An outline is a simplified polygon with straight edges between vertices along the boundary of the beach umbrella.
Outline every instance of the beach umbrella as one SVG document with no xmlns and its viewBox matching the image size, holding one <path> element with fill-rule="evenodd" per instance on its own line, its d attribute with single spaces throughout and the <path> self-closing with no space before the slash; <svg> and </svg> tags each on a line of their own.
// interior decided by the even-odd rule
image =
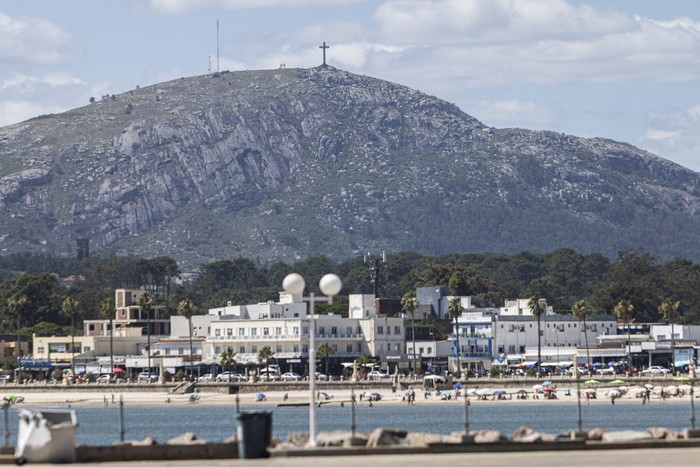
<svg viewBox="0 0 700 467">
<path fill-rule="evenodd" d="M 469 395 L 473 395 L 477 393 L 477 389 L 475 388 L 471 388 L 467 390 L 467 394 Z"/>
<path fill-rule="evenodd" d="M 454 390 L 462 389 L 463 386 L 462 383 L 458 382 L 454 384 L 453 387 Z"/>
<path fill-rule="evenodd" d="M 612 399 L 616 399 L 621 397 L 622 396 L 621 392 L 615 389 L 614 390 L 608 391 L 607 396 L 608 397 Z"/>
<path fill-rule="evenodd" d="M 596 385 L 600 384 L 600 382 L 594 379 L 592 379 L 584 382 L 584 384 L 591 385 Z"/>
<path fill-rule="evenodd" d="M 545 388 L 544 387 L 543 392 L 550 393 L 556 392 L 556 389 L 552 388 Z"/>
<path fill-rule="evenodd" d="M 542 386 L 544 386 L 551 385 L 552 383 L 551 381 L 548 380 L 544 381 L 542 384 L 541 382 Z"/>
<path fill-rule="evenodd" d="M 690 378 L 682 376 L 679 376 L 674 378 L 674 381 L 685 382 L 690 381 Z"/>
<path fill-rule="evenodd" d="M 527 391 L 525 389 L 521 389 L 517 391 L 517 394 L 527 394 Z"/>
<path fill-rule="evenodd" d="M 497 396 L 501 395 L 505 395 L 506 393 L 506 391 L 504 390 L 495 390 L 493 394 Z"/>
<path fill-rule="evenodd" d="M 539 385 L 536 385 L 532 386 L 532 389 L 536 392 L 538 392 L 542 390 L 543 388 L 543 386 L 538 384 Z"/>
<path fill-rule="evenodd" d="M 650 390 L 654 388 L 654 385 L 653 385 L 649 383 L 648 383 L 644 385 L 646 388 Z"/>
<path fill-rule="evenodd" d="M 606 364 L 609 366 L 613 366 L 617 365 L 617 362 L 613 361 L 611 361 Z"/>
<path fill-rule="evenodd" d="M 591 395 L 595 395 L 597 394 L 596 390 L 590 389 L 586 391 L 586 394 Z"/>
<path fill-rule="evenodd" d="M 617 379 L 613 381 L 609 384 L 616 385 L 621 385 L 626 384 L 625 380 Z"/>
</svg>

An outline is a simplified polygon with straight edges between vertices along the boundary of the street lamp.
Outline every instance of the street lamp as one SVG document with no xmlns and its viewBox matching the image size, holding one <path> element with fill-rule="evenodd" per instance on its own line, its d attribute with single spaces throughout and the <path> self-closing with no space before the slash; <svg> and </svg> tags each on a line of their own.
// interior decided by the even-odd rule
<svg viewBox="0 0 700 467">
<path fill-rule="evenodd" d="M 321 302 L 332 303 L 333 297 L 339 293 L 342 287 L 342 283 L 339 277 L 334 274 L 326 274 L 321 279 L 319 283 L 319 287 L 321 291 L 327 297 L 315 297 L 314 293 L 310 292 L 307 298 L 301 297 L 302 300 L 308 301 L 310 305 L 309 328 L 309 348 L 308 352 L 309 364 L 309 446 L 316 447 L 316 398 L 315 393 L 316 389 L 315 380 L 315 319 L 314 308 L 315 302 Z M 300 296 L 303 294 L 305 287 L 305 280 L 299 273 L 291 273 L 285 277 L 282 284 L 285 291 L 293 295 Z"/>
</svg>

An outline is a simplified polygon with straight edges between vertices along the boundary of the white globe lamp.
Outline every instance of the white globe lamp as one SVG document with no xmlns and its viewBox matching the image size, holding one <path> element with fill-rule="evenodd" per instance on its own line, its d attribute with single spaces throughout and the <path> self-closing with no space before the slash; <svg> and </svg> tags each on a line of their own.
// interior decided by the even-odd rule
<svg viewBox="0 0 700 467">
<path fill-rule="evenodd" d="M 296 273 L 291 273 L 284 278 L 282 286 L 285 291 L 291 294 L 296 295 L 302 294 L 305 288 L 305 280 L 300 274 Z"/>
<path fill-rule="evenodd" d="M 340 291 L 342 287 L 342 283 L 340 278 L 334 274 L 325 274 L 321 279 L 319 283 L 319 287 L 322 293 L 330 297 L 336 296 Z"/>
</svg>

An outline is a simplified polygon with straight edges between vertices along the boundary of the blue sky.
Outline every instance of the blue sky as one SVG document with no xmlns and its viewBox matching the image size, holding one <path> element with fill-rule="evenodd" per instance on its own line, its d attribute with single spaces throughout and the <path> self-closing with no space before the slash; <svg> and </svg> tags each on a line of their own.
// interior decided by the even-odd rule
<svg viewBox="0 0 700 467">
<path fill-rule="evenodd" d="M 263 69 L 286 67 L 312 67 L 321 64 L 320 43 L 328 42 L 328 64 L 342 69 L 399 83 L 457 104 L 461 109 L 490 126 L 551 130 L 586 137 L 600 136 L 627 142 L 700 172 L 700 3 L 696 0 L 417 0 L 109 0 L 0 0 L 0 127 L 43 114 L 55 113 L 88 104 L 89 99 L 184 76 L 200 75 L 216 69 L 217 47 L 216 24 L 219 20 L 219 66 L 221 70 Z"/>
</svg>

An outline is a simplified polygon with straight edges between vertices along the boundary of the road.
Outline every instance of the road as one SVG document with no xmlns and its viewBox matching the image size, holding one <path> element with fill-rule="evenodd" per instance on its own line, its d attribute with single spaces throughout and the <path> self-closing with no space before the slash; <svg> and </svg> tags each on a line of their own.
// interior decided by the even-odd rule
<svg viewBox="0 0 700 467">
<path fill-rule="evenodd" d="M 262 466 L 285 467 L 301 467 L 333 465 L 333 467 L 355 467 L 359 464 L 375 467 L 386 467 L 399 465 L 403 467 L 424 466 L 434 464 L 457 466 L 503 467 L 516 465 L 520 467 L 565 466 L 569 467 L 618 466 L 669 465 L 674 467 L 697 466 L 700 458 L 700 448 L 657 448 L 651 449 L 600 450 L 574 451 L 547 451 L 523 453 L 480 453 L 381 455 L 322 457 L 301 457 L 291 458 L 281 457 L 266 459 L 152 461 L 93 463 L 78 464 L 83 467 L 178 467 L 195 464 L 199 467 L 257 467 Z M 48 467 L 56 464 L 44 464 Z"/>
</svg>

